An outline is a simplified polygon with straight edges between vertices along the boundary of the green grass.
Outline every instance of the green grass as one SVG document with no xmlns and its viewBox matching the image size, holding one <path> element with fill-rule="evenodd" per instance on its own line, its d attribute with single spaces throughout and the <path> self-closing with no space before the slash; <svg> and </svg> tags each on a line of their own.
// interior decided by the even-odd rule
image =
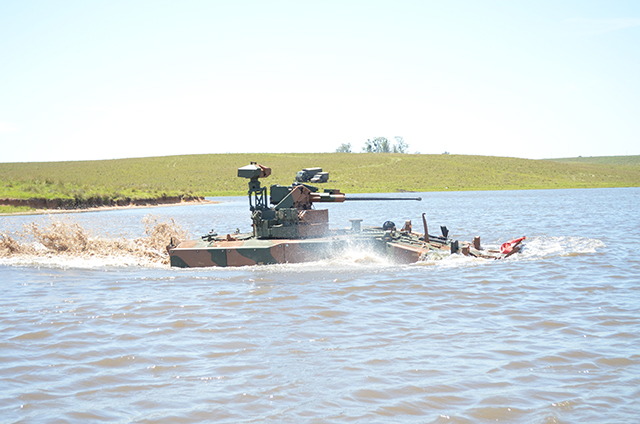
<svg viewBox="0 0 640 424">
<path fill-rule="evenodd" d="M 10 206 L 0 205 L 0 214 L 7 214 L 24 213 L 28 212 L 32 210 L 32 208 L 25 206 Z"/>
<path fill-rule="evenodd" d="M 323 187 L 340 189 L 346 193 L 363 193 L 411 191 L 483 190 L 619 187 L 640 187 L 640 156 L 627 156 L 592 158 L 569 158 L 553 160 L 535 160 L 490 156 L 338 153 L 294 154 L 257 154 L 225 154 L 191 155 L 93 161 L 14 163 L 0 163 L 0 198 L 64 198 L 83 199 L 101 196 L 109 198 L 156 198 L 166 195 L 232 196 L 246 194 L 248 180 L 237 177 L 237 168 L 255 161 L 272 168 L 272 175 L 263 181 L 263 185 L 279 184 L 286 185 L 291 183 L 296 172 L 304 167 L 319 166 L 330 173 L 330 182 Z"/>
<path fill-rule="evenodd" d="M 153 198 L 158 197 L 160 191 L 156 190 L 139 191 L 134 188 L 124 188 L 118 189 L 114 187 L 73 183 L 58 181 L 34 179 L 36 180 L 9 180 L 0 182 L 0 197 L 9 198 L 77 199 L 97 198 L 102 197 L 116 200 L 123 199 Z"/>
<path fill-rule="evenodd" d="M 550 160 L 558 162 L 571 163 L 594 164 L 609 165 L 636 168 L 640 167 L 640 156 L 636 155 L 634 156 L 611 156 L 589 157 L 583 157 L 551 159 Z"/>
</svg>

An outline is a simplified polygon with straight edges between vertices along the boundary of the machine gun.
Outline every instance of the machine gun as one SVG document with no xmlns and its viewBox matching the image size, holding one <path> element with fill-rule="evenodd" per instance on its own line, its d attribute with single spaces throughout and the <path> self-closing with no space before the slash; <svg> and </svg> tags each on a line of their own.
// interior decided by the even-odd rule
<svg viewBox="0 0 640 424">
<path fill-rule="evenodd" d="M 238 177 L 250 179 L 248 195 L 254 230 L 254 235 L 258 238 L 293 239 L 325 236 L 329 232 L 328 223 L 328 213 L 327 209 L 317 210 L 312 208 L 314 203 L 358 201 L 423 200 L 419 197 L 348 197 L 336 189 L 326 189 L 321 194 L 317 187 L 299 182 L 295 182 L 289 186 L 274 185 L 270 186 L 270 194 L 269 203 L 275 206 L 271 207 L 267 204 L 267 188 L 261 186 L 259 179 L 268 177 L 271 173 L 270 168 L 252 162 L 251 164 L 238 169 Z"/>
<path fill-rule="evenodd" d="M 321 168 L 317 167 L 315 168 L 305 168 L 297 172 L 295 179 L 297 182 L 301 182 L 322 183 L 327 182 L 329 178 L 329 172 L 323 172 Z"/>
</svg>

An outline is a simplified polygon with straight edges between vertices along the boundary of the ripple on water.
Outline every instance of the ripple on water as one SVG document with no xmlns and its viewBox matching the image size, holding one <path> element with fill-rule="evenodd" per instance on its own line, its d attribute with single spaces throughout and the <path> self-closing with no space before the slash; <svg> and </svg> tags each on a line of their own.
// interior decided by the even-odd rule
<svg viewBox="0 0 640 424">
<path fill-rule="evenodd" d="M 627 221 L 639 222 L 635 191 L 609 193 L 605 189 L 603 203 L 613 203 L 633 217 L 608 216 L 609 226 L 586 215 L 580 219 L 556 206 L 558 198 L 545 191 L 509 193 L 448 193 L 441 206 L 448 211 L 472 199 L 477 208 L 493 211 L 506 194 L 533 218 L 526 224 L 530 239 L 523 254 L 506 261 L 489 261 L 466 258 L 429 258 L 424 263 L 396 266 L 366 252 L 349 252 L 349 256 L 319 263 L 231 269 L 176 270 L 141 263 L 122 264 L 109 259 L 90 263 L 50 257 L 13 262 L 2 258 L 3 295 L 0 300 L 1 421 L 12 422 L 346 422 L 418 422 L 451 423 L 502 422 L 607 422 L 634 423 L 640 414 L 640 354 L 640 323 L 638 303 L 640 260 L 618 241 L 621 229 L 637 239 L 639 231 Z M 492 234 L 483 238 L 483 244 L 498 243 L 519 223 L 509 219 L 492 221 Z M 564 196 L 579 205 L 591 204 L 600 191 L 564 191 Z M 455 225 L 463 229 L 479 225 L 460 209 Z M 378 213 L 367 209 L 363 216 Z"/>
</svg>

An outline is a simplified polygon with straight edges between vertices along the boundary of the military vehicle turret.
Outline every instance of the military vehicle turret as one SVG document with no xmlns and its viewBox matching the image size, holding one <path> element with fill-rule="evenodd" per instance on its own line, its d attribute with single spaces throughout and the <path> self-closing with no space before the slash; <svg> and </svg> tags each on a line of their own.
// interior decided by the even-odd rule
<svg viewBox="0 0 640 424">
<path fill-rule="evenodd" d="M 443 226 L 441 236 L 428 235 L 425 213 L 421 215 L 425 233 L 413 232 L 411 221 L 407 221 L 399 231 L 393 222 L 387 221 L 380 227 L 362 227 L 360 219 L 352 219 L 350 229 L 329 229 L 328 209 L 315 209 L 315 203 L 355 201 L 385 201 L 408 200 L 421 201 L 421 197 L 390 197 L 370 196 L 350 197 L 336 189 L 326 189 L 321 193 L 317 187 L 297 181 L 289 186 L 271 185 L 269 194 L 259 180 L 270 176 L 272 170 L 255 162 L 238 169 L 238 177 L 249 179 L 248 185 L 249 208 L 251 212 L 253 233 L 218 235 L 214 233 L 207 234 L 196 240 L 186 241 L 175 246 L 172 239 L 167 247 L 172 266 L 180 267 L 235 266 L 316 261 L 338 255 L 349 246 L 359 246 L 377 251 L 400 263 L 416 262 L 432 251 L 440 251 L 448 253 L 462 253 L 466 255 L 499 259 L 509 256 L 520 250 L 523 238 L 504 244 L 504 252 L 481 249 L 478 236 L 473 243 L 462 244 L 448 237 L 448 230 Z M 307 168 L 318 170 L 314 175 L 318 175 L 320 168 Z"/>
</svg>

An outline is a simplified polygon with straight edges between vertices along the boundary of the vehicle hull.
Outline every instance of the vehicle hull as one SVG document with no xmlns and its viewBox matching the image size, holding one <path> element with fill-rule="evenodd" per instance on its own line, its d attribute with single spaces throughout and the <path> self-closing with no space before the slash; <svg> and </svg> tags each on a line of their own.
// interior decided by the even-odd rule
<svg viewBox="0 0 640 424">
<path fill-rule="evenodd" d="M 168 246 L 171 266 L 178 267 L 222 267 L 311 262 L 339 256 L 348 249 L 355 248 L 365 249 L 388 257 L 392 261 L 400 263 L 410 263 L 418 261 L 430 251 L 436 250 L 451 252 L 450 240 L 435 240 L 425 243 L 421 234 L 395 231 L 384 231 L 379 228 L 370 228 L 357 233 L 339 232 L 323 237 L 296 239 L 259 239 L 249 235 L 238 235 L 222 237 L 206 237 L 181 243 L 177 246 Z"/>
</svg>

